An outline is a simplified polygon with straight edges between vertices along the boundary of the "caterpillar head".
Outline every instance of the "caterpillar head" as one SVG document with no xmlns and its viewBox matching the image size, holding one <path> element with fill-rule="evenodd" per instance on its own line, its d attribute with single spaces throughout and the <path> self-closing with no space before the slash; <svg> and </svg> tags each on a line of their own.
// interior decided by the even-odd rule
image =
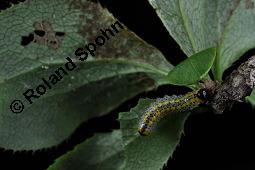
<svg viewBox="0 0 255 170">
<path fill-rule="evenodd" d="M 151 134 L 154 128 L 152 127 L 154 126 L 145 123 L 141 123 L 139 127 L 138 131 L 141 136 L 147 136 Z"/>
<path fill-rule="evenodd" d="M 209 94 L 208 90 L 204 89 L 200 89 L 197 94 L 198 95 L 198 99 L 199 97 L 200 99 L 205 101 L 208 100 L 209 96 Z"/>
</svg>

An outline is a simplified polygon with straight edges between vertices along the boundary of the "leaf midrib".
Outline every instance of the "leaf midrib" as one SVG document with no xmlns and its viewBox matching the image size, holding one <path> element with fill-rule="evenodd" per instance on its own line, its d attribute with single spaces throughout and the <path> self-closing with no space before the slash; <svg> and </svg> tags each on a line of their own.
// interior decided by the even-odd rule
<svg viewBox="0 0 255 170">
<path fill-rule="evenodd" d="M 186 32 L 188 36 L 188 38 L 190 42 L 192 47 L 193 53 L 197 51 L 197 49 L 195 45 L 194 38 L 193 34 L 192 36 L 192 30 L 191 32 L 188 26 L 187 20 L 184 14 L 184 12 L 180 2 L 180 0 L 178 0 L 178 5 L 180 12 L 181 17 L 183 21 L 183 25 Z"/>
<path fill-rule="evenodd" d="M 241 2 L 242 1 L 238 1 L 238 3 L 232 11 L 232 16 L 231 14 L 227 20 L 226 19 L 226 24 L 224 25 L 223 30 L 224 31 L 220 32 L 219 40 L 217 46 L 215 61 L 215 79 L 219 81 L 223 80 L 222 79 L 220 75 L 219 76 L 220 70 L 220 61 L 219 59 L 220 55 L 219 57 L 221 47 L 223 42 L 223 38 L 227 32 L 227 27 L 228 27 L 231 20 L 236 10 L 239 6 Z M 220 17 L 217 15 L 218 22 L 216 23 L 219 23 Z M 218 11 L 218 8 L 219 6 L 217 2 L 217 7 L 216 11 Z M 218 24 L 218 29 L 220 26 L 220 24 Z M 225 60 L 224 58 L 223 60 Z"/>
<path fill-rule="evenodd" d="M 77 64 L 85 63 L 83 64 L 90 63 L 96 63 L 100 62 L 105 63 L 103 62 L 108 62 L 116 64 L 124 64 L 131 65 L 146 69 L 149 71 L 147 72 L 157 73 L 166 76 L 168 73 L 168 71 L 162 69 L 162 70 L 159 69 L 154 67 L 153 65 L 149 64 L 144 64 L 141 62 L 126 60 L 114 59 L 102 59 L 98 60 L 94 60 L 82 62 L 83 61 L 75 62 Z M 25 74 L 31 73 L 33 71 L 37 69 L 42 68 L 40 67 L 47 64 L 45 62 L 45 64 L 39 65 L 39 66 L 32 69 L 28 71 L 23 72 L 20 74 L 7 78 L 5 78 L 3 82 L 0 83 L 0 85 L 4 83 L 6 82 L 4 81 L 9 81 L 16 78 L 16 77 L 21 76 Z M 49 66 L 62 66 L 66 63 L 58 62 L 60 63 L 57 62 L 48 64 L 46 65 Z M 98 80 L 100 80 L 99 78 Z M 93 82 L 92 80 L 91 82 Z"/>
</svg>

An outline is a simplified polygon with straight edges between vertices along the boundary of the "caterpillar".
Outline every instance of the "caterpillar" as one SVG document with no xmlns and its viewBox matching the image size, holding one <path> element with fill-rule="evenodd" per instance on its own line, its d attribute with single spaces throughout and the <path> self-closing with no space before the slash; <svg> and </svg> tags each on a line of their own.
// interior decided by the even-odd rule
<svg viewBox="0 0 255 170">
<path fill-rule="evenodd" d="M 194 109 L 196 107 L 206 102 L 208 98 L 207 90 L 205 89 L 200 89 L 188 93 L 184 95 L 175 96 L 177 95 L 170 96 L 166 96 L 162 98 L 157 98 L 155 102 L 154 102 L 145 110 L 140 122 L 138 130 L 139 134 L 143 136 L 146 136 L 150 134 L 156 125 L 160 120 L 161 119 L 167 115 L 174 112 L 183 112 Z"/>
</svg>

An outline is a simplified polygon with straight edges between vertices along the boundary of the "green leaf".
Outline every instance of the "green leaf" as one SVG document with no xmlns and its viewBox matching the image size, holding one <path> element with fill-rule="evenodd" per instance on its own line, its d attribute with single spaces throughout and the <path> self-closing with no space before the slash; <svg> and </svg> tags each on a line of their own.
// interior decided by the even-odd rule
<svg viewBox="0 0 255 170">
<path fill-rule="evenodd" d="M 144 111 L 151 103 L 155 101 L 155 99 L 141 99 L 136 107 L 130 110 L 130 112 L 120 113 L 119 116 L 123 138 L 123 139 L 126 161 L 124 170 L 132 170 L 136 169 L 143 170 L 151 170 L 162 169 L 163 165 L 167 163 L 167 161 L 174 151 L 179 142 L 182 132 L 183 134 L 184 123 L 189 114 L 187 113 L 177 113 L 169 115 L 167 118 L 160 122 L 158 126 L 153 133 L 149 136 L 140 136 L 137 131 L 139 122 Z"/>
<path fill-rule="evenodd" d="M 168 73 L 168 79 L 171 84 L 180 85 L 192 85 L 196 83 L 207 75 L 213 64 L 216 54 L 216 49 L 214 48 L 209 48 L 193 55 L 182 62 L 173 69 Z"/>
<path fill-rule="evenodd" d="M 197 52 L 210 47 L 217 47 L 217 55 L 214 67 L 214 73 L 216 80 L 221 80 L 223 72 L 235 61 L 239 59 L 246 51 L 255 47 L 255 39 L 253 38 L 255 34 L 254 30 L 255 24 L 254 20 L 255 16 L 254 0 L 198 0 L 148 0 L 155 9 L 158 15 L 171 35 L 178 43 L 186 54 L 190 56 Z"/>
<path fill-rule="evenodd" d="M 111 14 L 97 3 L 89 0 L 78 1 L 64 0 L 29 0 L 18 4 L 0 13 L 0 56 L 1 60 L 0 73 L 0 147 L 7 149 L 20 150 L 34 150 L 56 145 L 68 138 L 79 125 L 90 118 L 101 116 L 112 110 L 126 100 L 144 91 L 150 90 L 161 84 L 166 83 L 165 76 L 172 67 L 158 50 L 147 44 L 131 32 L 125 29 L 121 29 L 102 46 L 98 46 L 94 57 L 90 55 L 86 61 L 80 61 L 74 54 L 75 50 L 91 42 L 95 43 L 95 39 L 101 34 L 100 28 L 104 30 L 111 27 L 116 21 Z M 46 93 L 37 99 L 33 99 L 33 105 L 29 103 L 22 94 L 29 89 L 35 90 L 38 85 L 43 84 L 42 78 L 48 79 L 59 67 L 65 68 L 68 56 L 77 67 L 72 71 L 68 71 L 68 75 L 63 75 L 63 79 L 51 88 L 46 88 Z M 10 111 L 10 103 L 16 99 L 21 100 L 25 107 L 23 113 L 15 114 Z M 23 41 L 30 35 L 34 35 L 34 41 L 25 45 Z M 37 35 L 36 31 L 44 31 L 44 35 Z"/>
<path fill-rule="evenodd" d="M 120 170 L 124 163 L 124 155 L 120 129 L 111 133 L 99 134 L 96 135 L 90 139 L 76 146 L 73 151 L 71 151 L 65 155 L 57 159 L 54 164 L 49 167 L 48 170 L 86 170 L 84 169 L 93 170 Z"/>
<path fill-rule="evenodd" d="M 254 107 L 255 107 L 255 90 L 253 90 L 251 95 L 247 97 L 246 98 L 247 101 Z"/>
<path fill-rule="evenodd" d="M 187 113 L 178 113 L 169 115 L 167 118 L 160 122 L 158 126 L 153 133 L 149 136 L 144 137 L 139 135 L 137 131 L 140 119 L 144 111 L 156 99 L 141 99 L 138 103 L 138 105 L 129 112 L 120 113 L 119 117 L 121 132 L 117 131 L 103 135 L 96 135 L 91 139 L 78 146 L 72 151 L 57 159 L 54 164 L 50 166 L 49 170 L 69 170 L 74 169 L 78 170 L 87 169 L 119 169 L 132 170 L 136 169 L 143 170 L 154 170 L 162 168 L 174 151 L 179 142 L 183 129 L 184 123 L 189 114 Z M 122 140 L 118 140 L 120 136 Z M 108 142 L 100 142 L 106 140 Z M 120 145 L 123 148 L 120 150 Z M 115 141 L 113 145 L 113 141 Z"/>
</svg>

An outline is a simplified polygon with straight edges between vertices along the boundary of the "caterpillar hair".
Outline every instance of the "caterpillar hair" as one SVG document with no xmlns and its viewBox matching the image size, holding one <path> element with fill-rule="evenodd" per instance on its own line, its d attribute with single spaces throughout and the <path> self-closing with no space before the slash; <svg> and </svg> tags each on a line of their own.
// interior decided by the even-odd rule
<svg viewBox="0 0 255 170">
<path fill-rule="evenodd" d="M 206 90 L 204 89 L 199 89 L 201 90 L 196 90 L 183 95 L 175 96 L 177 95 L 170 96 L 166 96 L 162 98 L 157 98 L 155 102 L 154 102 L 145 110 L 143 115 L 141 119 L 138 131 L 142 136 L 146 136 L 150 134 L 158 122 L 165 116 L 175 112 L 185 112 L 193 109 L 201 104 L 205 103 L 207 101 L 208 95 Z"/>
</svg>

